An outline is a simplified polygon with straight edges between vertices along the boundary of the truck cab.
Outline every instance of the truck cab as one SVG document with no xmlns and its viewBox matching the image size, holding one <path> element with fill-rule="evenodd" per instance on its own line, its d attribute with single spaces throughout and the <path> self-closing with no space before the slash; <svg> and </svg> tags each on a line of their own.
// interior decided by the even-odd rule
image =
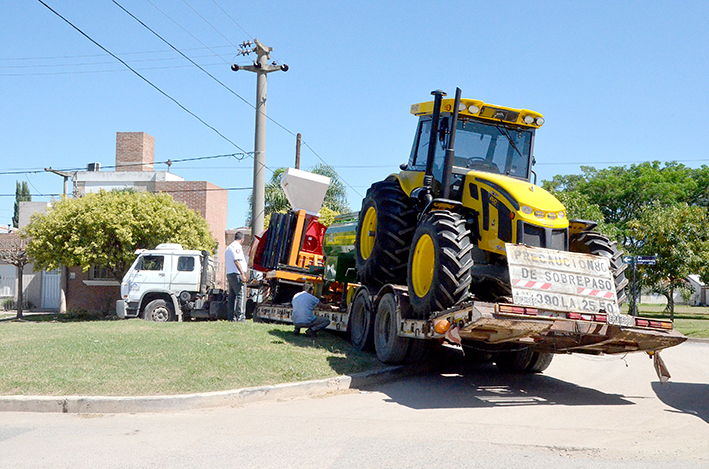
<svg viewBox="0 0 709 469">
<path fill-rule="evenodd" d="M 121 282 L 121 298 L 117 303 L 117 314 L 119 318 L 141 317 L 145 319 L 157 321 L 168 321 L 178 319 L 184 315 L 199 317 L 209 317 L 209 312 L 204 311 L 210 294 L 219 293 L 214 291 L 214 265 L 208 253 L 195 250 L 184 250 L 180 244 L 159 244 L 154 250 L 136 250 L 137 257 Z"/>
</svg>

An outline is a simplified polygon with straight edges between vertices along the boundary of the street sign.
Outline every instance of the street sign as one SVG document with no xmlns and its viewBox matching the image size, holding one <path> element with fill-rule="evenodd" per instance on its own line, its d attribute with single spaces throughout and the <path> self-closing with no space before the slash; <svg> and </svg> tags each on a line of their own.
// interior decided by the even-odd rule
<svg viewBox="0 0 709 469">
<path fill-rule="evenodd" d="M 634 263 L 634 259 L 633 256 L 623 256 L 622 261 L 623 259 L 623 263 L 628 264 L 632 264 Z"/>
<path fill-rule="evenodd" d="M 656 263 L 656 256 L 636 256 L 636 263 L 639 265 L 655 265 Z"/>
</svg>

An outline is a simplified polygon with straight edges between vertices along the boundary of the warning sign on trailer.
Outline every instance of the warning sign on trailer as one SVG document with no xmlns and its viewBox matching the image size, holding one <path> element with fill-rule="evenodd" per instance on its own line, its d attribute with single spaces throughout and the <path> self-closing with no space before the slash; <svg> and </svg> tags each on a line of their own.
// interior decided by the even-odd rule
<svg viewBox="0 0 709 469">
<path fill-rule="evenodd" d="M 565 312 L 593 313 L 604 312 L 610 316 L 616 316 L 620 314 L 612 272 L 607 258 L 587 254 L 567 252 L 512 244 L 506 246 L 514 303 L 518 305 Z"/>
</svg>

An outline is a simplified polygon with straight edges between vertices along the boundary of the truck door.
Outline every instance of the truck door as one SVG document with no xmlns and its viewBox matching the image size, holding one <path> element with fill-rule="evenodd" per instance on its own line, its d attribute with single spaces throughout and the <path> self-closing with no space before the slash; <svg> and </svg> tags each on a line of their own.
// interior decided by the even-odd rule
<svg viewBox="0 0 709 469">
<path fill-rule="evenodd" d="M 167 281 L 166 276 L 166 269 L 170 266 L 166 266 L 166 256 L 154 254 L 143 254 L 137 261 L 133 270 L 133 274 L 129 281 L 131 287 L 137 284 L 142 291 L 160 291 L 165 290 Z"/>
<path fill-rule="evenodd" d="M 173 268 L 171 271 L 170 290 L 178 294 L 183 291 L 197 292 L 199 290 L 200 278 L 200 256 L 189 254 L 173 255 Z"/>
</svg>

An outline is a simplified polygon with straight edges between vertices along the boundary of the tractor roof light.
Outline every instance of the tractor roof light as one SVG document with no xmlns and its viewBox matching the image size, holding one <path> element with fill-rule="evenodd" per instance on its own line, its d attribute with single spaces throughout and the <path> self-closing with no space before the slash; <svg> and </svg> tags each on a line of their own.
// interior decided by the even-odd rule
<svg viewBox="0 0 709 469">
<path fill-rule="evenodd" d="M 534 124 L 535 120 L 533 116 L 529 115 L 526 115 L 524 118 L 524 123 L 529 125 Z"/>
<path fill-rule="evenodd" d="M 535 121 L 538 126 L 540 127 L 544 124 L 545 120 L 541 117 L 537 117 Z"/>
<path fill-rule="evenodd" d="M 473 104 L 468 107 L 468 111 L 473 114 L 477 114 L 480 112 L 480 108 L 477 106 Z"/>
</svg>

